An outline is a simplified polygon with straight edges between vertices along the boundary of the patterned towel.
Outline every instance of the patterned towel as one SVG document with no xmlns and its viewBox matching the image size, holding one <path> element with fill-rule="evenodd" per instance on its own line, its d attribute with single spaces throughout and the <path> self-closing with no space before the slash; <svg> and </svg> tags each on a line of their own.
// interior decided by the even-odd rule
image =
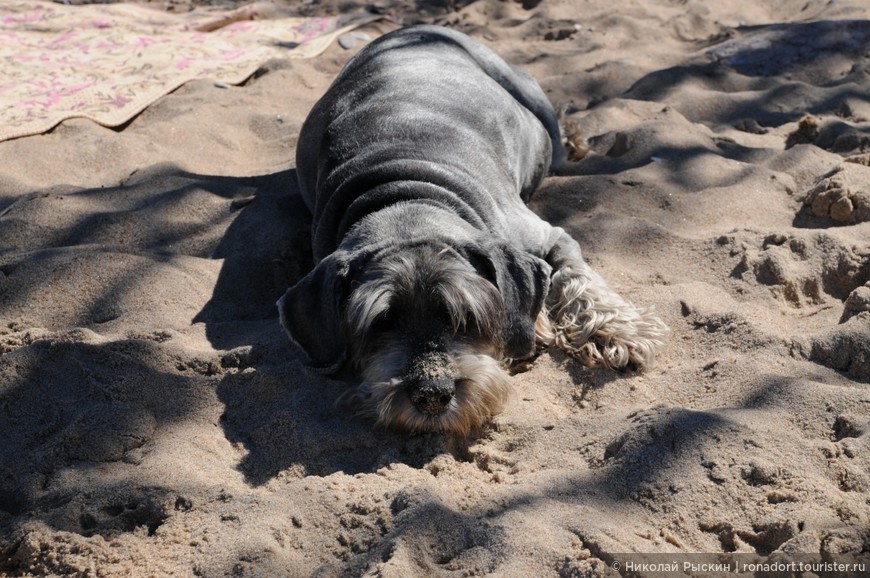
<svg viewBox="0 0 870 578">
<path fill-rule="evenodd" d="M 307 58 L 321 53 L 337 36 L 378 17 L 367 15 L 345 18 L 274 18 L 277 14 L 264 3 L 225 13 L 195 11 L 181 15 L 166 13 L 133 4 L 67 6 L 30 0 L 4 0 L 0 5 L 0 141 L 45 132 L 67 118 L 84 117 L 109 127 L 123 124 L 158 99 L 191 79 L 204 78 L 235 85 L 252 75 L 261 64 L 274 57 Z"/>
</svg>

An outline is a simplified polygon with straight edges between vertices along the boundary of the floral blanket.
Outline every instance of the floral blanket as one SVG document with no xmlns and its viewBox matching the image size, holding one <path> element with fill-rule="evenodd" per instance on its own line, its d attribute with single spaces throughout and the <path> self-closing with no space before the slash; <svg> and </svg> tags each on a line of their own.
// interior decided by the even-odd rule
<svg viewBox="0 0 870 578">
<path fill-rule="evenodd" d="M 228 84 L 239 84 L 251 75 L 267 60 L 275 57 L 306 58 L 320 54 L 337 36 L 375 18 L 367 15 L 351 18 L 284 18 L 264 2 L 231 12 L 195 11 L 182 15 L 167 13 L 132 4 L 68 6 L 30 0 L 5 0 L 0 3 L 0 141 L 45 132 L 67 118 L 84 117 L 106 126 L 122 125 L 159 98 L 192 79 L 207 78 Z"/>
</svg>

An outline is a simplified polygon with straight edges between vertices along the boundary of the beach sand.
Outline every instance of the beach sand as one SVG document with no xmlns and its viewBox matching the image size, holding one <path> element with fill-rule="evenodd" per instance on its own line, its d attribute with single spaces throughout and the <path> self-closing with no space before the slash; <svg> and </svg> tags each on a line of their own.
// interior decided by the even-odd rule
<svg viewBox="0 0 870 578">
<path fill-rule="evenodd" d="M 313 60 L 272 60 L 242 86 L 221 87 L 208 80 L 189 82 L 115 130 L 73 118 L 46 134 L 0 142 L 0 575 L 17 576 L 617 576 L 612 567 L 625 552 L 804 552 L 827 556 L 870 552 L 870 11 L 863 0 L 690 1 L 482 0 L 451 5 L 380 4 L 380 10 L 402 22 L 436 22 L 466 32 L 535 77 L 560 109 L 585 155 L 545 181 L 531 203 L 534 211 L 577 237 L 590 264 L 634 303 L 655 307 L 672 331 L 654 366 L 640 375 L 585 368 L 557 351 L 545 351 L 526 372 L 515 375 L 516 392 L 503 413 L 469 440 L 383 431 L 333 405 L 346 386 L 304 369 L 278 322 L 274 301 L 311 266 L 304 245 L 309 221 L 296 189 L 294 165 L 296 138 L 306 113 L 364 39 L 348 50 L 336 44 Z M 324 2 L 299 8 L 302 15 L 335 13 L 340 3 Z M 386 18 L 359 29 L 372 38 L 398 26 Z"/>
</svg>

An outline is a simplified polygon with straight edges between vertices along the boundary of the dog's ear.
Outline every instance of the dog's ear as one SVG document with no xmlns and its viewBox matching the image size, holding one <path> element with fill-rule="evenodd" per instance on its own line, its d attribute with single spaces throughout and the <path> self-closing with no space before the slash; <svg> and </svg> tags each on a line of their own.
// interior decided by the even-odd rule
<svg viewBox="0 0 870 578">
<path fill-rule="evenodd" d="M 504 302 L 506 313 L 506 326 L 503 333 L 506 357 L 521 359 L 527 357 L 533 352 L 535 343 L 535 321 L 544 304 L 549 287 L 551 268 L 545 261 L 526 252 L 502 243 L 488 243 L 466 246 L 464 253 L 477 270 L 497 287 Z"/>
<path fill-rule="evenodd" d="M 332 254 L 317 265 L 313 271 L 287 290 L 277 303 L 281 323 L 290 337 L 307 355 L 307 364 L 321 373 L 336 373 L 347 358 L 347 344 L 342 327 L 341 314 L 342 304 L 346 299 L 349 283 L 349 260 L 340 254 Z"/>
</svg>

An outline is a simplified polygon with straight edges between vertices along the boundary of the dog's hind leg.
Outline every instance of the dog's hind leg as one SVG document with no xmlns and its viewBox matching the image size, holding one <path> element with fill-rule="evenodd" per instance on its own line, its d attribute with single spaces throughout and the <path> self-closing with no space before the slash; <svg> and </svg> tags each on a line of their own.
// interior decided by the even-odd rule
<svg viewBox="0 0 870 578">
<path fill-rule="evenodd" d="M 603 366 L 615 369 L 630 367 L 641 369 L 651 364 L 659 347 L 663 345 L 669 329 L 651 309 L 637 307 L 625 300 L 611 288 L 583 259 L 579 244 L 561 228 L 555 226 L 551 232 L 552 245 L 545 259 L 552 267 L 553 272 L 545 308 L 536 325 L 537 339 L 541 344 L 558 346 L 587 366 Z"/>
</svg>

